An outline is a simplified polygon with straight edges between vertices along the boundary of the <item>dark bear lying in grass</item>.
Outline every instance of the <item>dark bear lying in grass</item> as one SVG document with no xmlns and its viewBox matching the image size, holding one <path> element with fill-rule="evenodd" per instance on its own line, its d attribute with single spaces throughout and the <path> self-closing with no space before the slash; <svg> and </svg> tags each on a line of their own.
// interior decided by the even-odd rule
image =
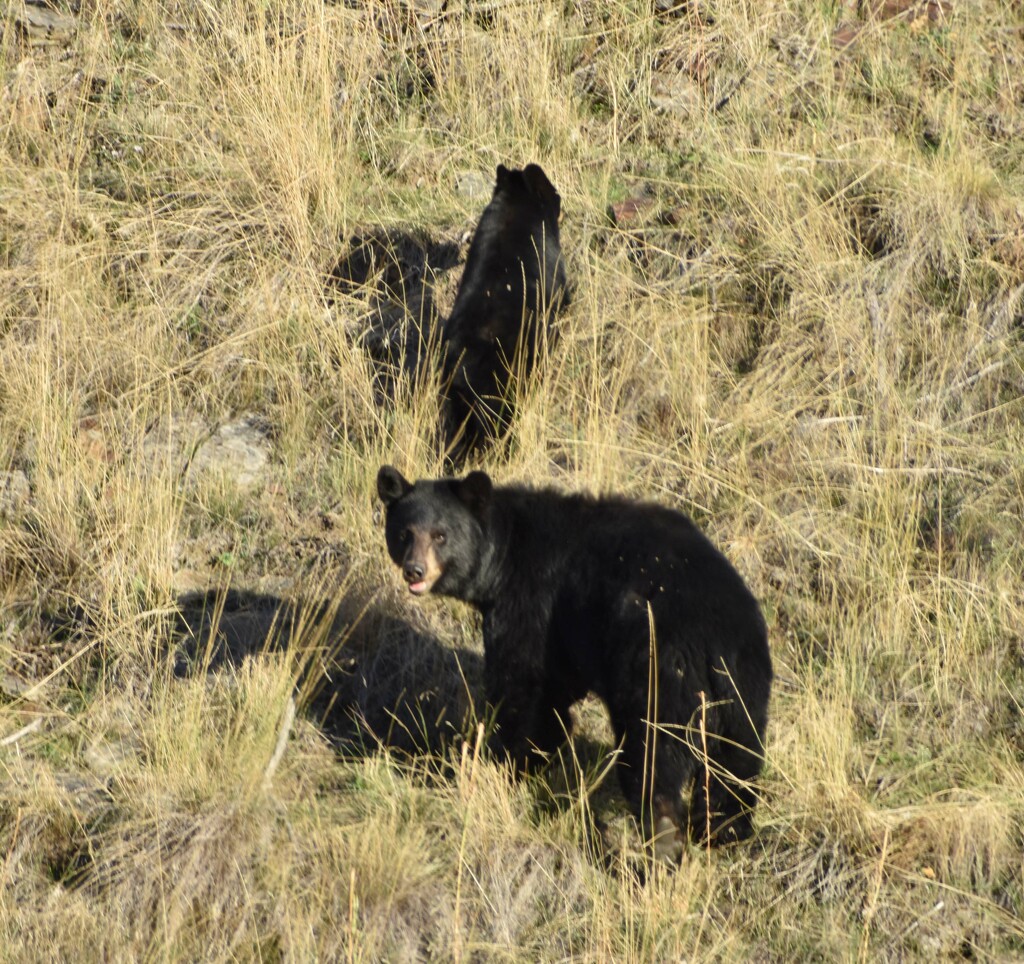
<svg viewBox="0 0 1024 964">
<path fill-rule="evenodd" d="M 534 751 L 548 752 L 560 746 L 570 725 L 569 706 L 591 690 L 604 699 L 622 749 L 619 772 L 623 790 L 663 859 L 676 859 L 681 852 L 683 827 L 694 840 L 716 844 L 749 837 L 756 794 L 751 782 L 760 773 L 772 669 L 765 625 L 756 600 L 733 567 L 685 515 L 667 508 L 616 498 L 593 498 L 511 486 L 494 488 L 488 475 L 474 471 L 464 478 L 409 483 L 396 469 L 386 465 L 378 474 L 378 492 L 385 505 L 387 549 L 415 596 L 432 592 L 465 600 L 483 613 L 486 697 L 497 711 L 499 745 L 522 767 Z M 683 790 L 692 791 L 688 819 L 682 801 Z"/>
<path fill-rule="evenodd" d="M 540 167 L 532 163 L 519 171 L 499 165 L 494 193 L 476 229 L 451 315 L 443 327 L 444 381 L 446 386 L 445 441 L 451 459 L 457 463 L 506 429 L 513 410 L 513 380 L 531 372 L 551 315 L 566 300 L 567 290 L 559 240 L 560 196 Z"/>
</svg>

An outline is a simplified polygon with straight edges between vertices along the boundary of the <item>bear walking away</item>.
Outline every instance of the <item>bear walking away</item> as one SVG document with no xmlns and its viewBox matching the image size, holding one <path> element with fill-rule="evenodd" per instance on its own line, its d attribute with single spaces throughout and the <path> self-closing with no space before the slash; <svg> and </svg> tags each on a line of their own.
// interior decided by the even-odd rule
<svg viewBox="0 0 1024 964">
<path fill-rule="evenodd" d="M 513 411 L 512 379 L 531 372 L 551 316 L 567 299 L 567 286 L 559 239 L 560 196 L 538 164 L 528 164 L 522 171 L 498 165 L 495 189 L 474 234 L 452 311 L 443 328 L 443 374 L 446 387 L 444 440 L 451 460 L 457 463 L 506 430 Z"/>
<path fill-rule="evenodd" d="M 486 698 L 496 708 L 497 742 L 518 766 L 528 765 L 531 755 L 556 750 L 568 733 L 570 705 L 591 691 L 603 698 L 622 749 L 618 770 L 623 790 L 661 859 L 676 860 L 682 852 L 682 832 L 687 829 L 692 839 L 717 844 L 749 837 L 757 794 L 752 784 L 761 769 L 772 670 L 765 623 L 756 600 L 734 568 L 687 516 L 664 507 L 617 498 L 593 498 L 514 486 L 495 488 L 486 473 L 410 483 L 394 467 L 384 466 L 378 471 L 378 493 L 386 508 L 386 546 L 414 596 L 431 592 L 467 601 L 483 614 Z M 689 811 L 683 806 L 683 792 L 690 791 Z"/>
</svg>

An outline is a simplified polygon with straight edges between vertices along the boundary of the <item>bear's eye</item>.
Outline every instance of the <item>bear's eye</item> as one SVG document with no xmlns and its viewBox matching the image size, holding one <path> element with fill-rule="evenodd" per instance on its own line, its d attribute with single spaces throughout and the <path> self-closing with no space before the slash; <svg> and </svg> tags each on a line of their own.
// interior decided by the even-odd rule
<svg viewBox="0 0 1024 964">
<path fill-rule="evenodd" d="M 441 532 L 434 532 L 432 536 L 434 543 L 438 545 L 443 545 L 446 541 L 446 537 L 445 533 Z"/>
<path fill-rule="evenodd" d="M 412 537 L 412 533 L 411 529 L 407 528 L 402 531 L 400 535 L 400 539 L 403 544 L 411 541 Z"/>
</svg>

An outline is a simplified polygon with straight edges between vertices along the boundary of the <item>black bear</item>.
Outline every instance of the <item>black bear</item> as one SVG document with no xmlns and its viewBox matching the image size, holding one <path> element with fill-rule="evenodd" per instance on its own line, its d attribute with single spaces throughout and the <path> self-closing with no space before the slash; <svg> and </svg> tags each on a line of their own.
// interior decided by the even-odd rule
<svg viewBox="0 0 1024 964">
<path fill-rule="evenodd" d="M 687 827 L 693 840 L 717 844 L 749 837 L 756 792 L 751 782 L 760 773 L 772 671 L 765 624 L 758 603 L 736 570 L 687 516 L 664 507 L 617 498 L 594 498 L 515 486 L 495 487 L 484 472 L 411 484 L 394 467 L 384 466 L 377 475 L 378 494 L 386 507 L 386 546 L 413 594 L 438 593 L 471 603 L 483 614 L 486 698 L 496 708 L 497 744 L 521 767 L 533 753 L 555 750 L 568 734 L 570 705 L 590 691 L 603 698 L 622 749 L 619 770 L 622 787 L 661 859 L 676 859 L 682 852 L 681 830 Z M 692 791 L 688 819 L 681 796 L 686 789 Z"/>
<path fill-rule="evenodd" d="M 559 241 L 560 196 L 538 164 L 528 164 L 522 171 L 498 165 L 495 189 L 475 231 L 450 317 L 443 326 L 442 342 L 445 395 L 445 444 L 452 462 L 458 462 L 506 429 L 513 410 L 512 379 L 531 372 L 551 316 L 567 299 L 567 285 Z"/>
</svg>

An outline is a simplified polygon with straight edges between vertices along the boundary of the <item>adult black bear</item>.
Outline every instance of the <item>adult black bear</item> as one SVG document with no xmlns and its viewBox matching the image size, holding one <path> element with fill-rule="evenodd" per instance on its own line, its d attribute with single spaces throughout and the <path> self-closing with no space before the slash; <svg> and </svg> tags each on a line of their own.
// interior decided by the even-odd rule
<svg viewBox="0 0 1024 964">
<path fill-rule="evenodd" d="M 570 705 L 591 690 L 604 699 L 622 749 L 619 772 L 623 789 L 662 859 L 676 859 L 682 850 L 681 829 L 688 826 L 691 838 L 716 844 L 749 837 L 756 794 L 751 782 L 760 773 L 772 671 L 765 624 L 756 600 L 734 568 L 685 515 L 663 507 L 616 498 L 596 498 L 509 486 L 495 488 L 484 472 L 411 484 L 394 467 L 379 470 L 378 493 L 386 507 L 387 548 L 415 596 L 432 592 L 465 600 L 483 613 L 486 697 L 497 709 L 497 740 L 516 763 L 524 766 L 533 751 L 553 751 L 568 733 Z M 681 796 L 691 789 L 688 825 Z"/>
<path fill-rule="evenodd" d="M 506 429 L 513 410 L 513 377 L 521 377 L 531 372 L 550 317 L 568 297 L 559 239 L 560 196 L 538 164 L 528 164 L 522 171 L 498 165 L 495 189 L 475 232 L 451 314 L 443 328 L 444 380 L 446 386 L 445 441 L 451 460 L 457 463 Z"/>
</svg>

